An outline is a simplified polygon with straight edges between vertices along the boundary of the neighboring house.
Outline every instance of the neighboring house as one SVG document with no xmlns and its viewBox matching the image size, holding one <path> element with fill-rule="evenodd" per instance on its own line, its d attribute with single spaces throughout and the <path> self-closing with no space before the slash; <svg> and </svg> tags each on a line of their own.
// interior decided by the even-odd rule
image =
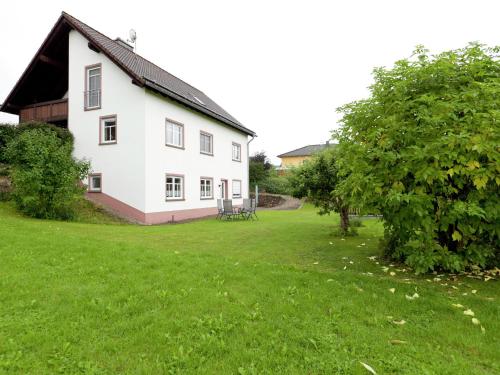
<svg viewBox="0 0 500 375">
<path fill-rule="evenodd" d="M 335 146 L 335 144 L 330 144 L 328 141 L 324 144 L 310 145 L 302 147 L 298 149 L 287 152 L 277 156 L 277 157 L 281 159 L 281 165 L 277 169 L 281 174 L 286 173 L 286 170 L 300 165 L 306 160 L 311 158 L 315 154 L 323 150 L 327 147 Z"/>
<path fill-rule="evenodd" d="M 242 204 L 242 198 L 248 196 L 248 143 L 256 134 L 244 126 L 202 92 L 136 54 L 131 46 L 120 39 L 113 40 L 64 12 L 5 101 L 0 110 L 20 116 L 20 122 L 33 120 L 49 122 L 69 129 L 75 137 L 75 157 L 89 159 L 93 170 L 88 179 L 88 197 L 107 206 L 118 213 L 143 223 L 151 224 L 217 214 L 216 199 L 220 197 L 234 199 L 236 204 Z"/>
</svg>

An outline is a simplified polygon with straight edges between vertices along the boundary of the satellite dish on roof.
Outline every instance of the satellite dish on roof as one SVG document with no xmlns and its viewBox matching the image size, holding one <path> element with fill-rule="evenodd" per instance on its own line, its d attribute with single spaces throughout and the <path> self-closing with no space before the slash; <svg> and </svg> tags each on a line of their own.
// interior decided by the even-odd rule
<svg viewBox="0 0 500 375">
<path fill-rule="evenodd" d="M 134 29 L 130 29 L 129 34 L 129 36 L 130 42 L 135 43 L 137 37 L 136 32 Z"/>
</svg>

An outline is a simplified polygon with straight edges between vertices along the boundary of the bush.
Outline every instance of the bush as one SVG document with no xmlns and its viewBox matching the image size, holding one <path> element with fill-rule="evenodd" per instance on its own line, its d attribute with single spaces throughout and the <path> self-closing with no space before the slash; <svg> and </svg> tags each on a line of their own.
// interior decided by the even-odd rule
<svg viewBox="0 0 500 375">
<path fill-rule="evenodd" d="M 21 134 L 26 131 L 29 131 L 37 129 L 40 130 L 48 130 L 54 132 L 57 136 L 64 143 L 68 143 L 72 146 L 74 142 L 74 138 L 71 132 L 64 128 L 59 127 L 55 125 L 41 122 L 37 122 L 31 121 L 33 122 L 26 122 L 20 124 L 15 127 L 17 135 Z"/>
<path fill-rule="evenodd" d="M 392 69 L 376 68 L 370 98 L 343 106 L 342 128 L 337 134 L 340 142 L 341 168 L 348 176 L 342 183 L 341 190 L 353 202 L 360 203 L 382 214 L 385 227 L 383 246 L 386 253 L 393 258 L 404 261 L 418 272 L 424 272 L 438 268 L 453 272 L 475 267 L 487 267 L 497 265 L 500 246 L 500 180 L 499 176 L 500 154 L 500 71 L 499 48 L 488 48 L 474 43 L 465 48 L 432 56 L 420 47 L 411 60 L 398 61 Z"/>
<path fill-rule="evenodd" d="M 271 176 L 260 182 L 259 189 L 263 192 L 274 194 L 291 195 L 291 190 L 288 178 L 284 176 Z"/>
<path fill-rule="evenodd" d="M 87 174 L 89 167 L 88 163 L 74 160 L 72 156 L 73 143 L 71 135 L 65 135 L 66 130 L 62 129 L 55 130 L 52 126 L 37 125 L 30 128 L 22 126 L 15 138 L 8 143 L 5 154 L 11 166 L 11 175 L 13 187 L 12 197 L 18 209 L 26 215 L 39 218 L 60 219 L 71 219 L 74 215 L 74 203 L 83 196 L 84 188 L 78 184 Z"/>
<path fill-rule="evenodd" d="M 363 227 L 364 225 L 361 219 L 357 218 L 351 218 L 350 221 L 350 226 L 353 227 Z"/>
<path fill-rule="evenodd" d="M 16 128 L 14 125 L 8 124 L 0 124 L 0 164 L 8 162 L 7 161 L 5 155 L 5 149 L 7 144 L 13 139 L 14 139 L 16 132 Z"/>
</svg>

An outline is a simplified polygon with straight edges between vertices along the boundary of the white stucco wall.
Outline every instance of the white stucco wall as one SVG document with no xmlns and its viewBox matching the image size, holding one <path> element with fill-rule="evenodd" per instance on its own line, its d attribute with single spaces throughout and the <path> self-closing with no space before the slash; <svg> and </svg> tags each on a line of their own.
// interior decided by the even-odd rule
<svg viewBox="0 0 500 375">
<path fill-rule="evenodd" d="M 232 199 L 232 179 L 241 180 L 242 197 L 248 197 L 247 136 L 206 116 L 202 115 L 160 95 L 147 91 L 145 104 L 146 118 L 145 130 L 146 134 L 146 213 L 199 208 L 216 207 L 216 199 L 220 198 L 219 187 L 222 178 L 228 180 L 228 197 Z M 184 174 L 185 201 L 165 201 L 165 177 L 166 173 Z M 165 123 L 168 118 L 184 124 L 184 150 L 166 146 Z M 214 199 L 208 200 L 200 200 L 200 177 L 212 177 L 214 182 Z M 205 155 L 200 153 L 200 130 L 213 134 L 213 156 Z M 241 147 L 241 162 L 232 161 L 232 142 L 240 143 Z M 243 199 L 235 199 L 234 204 L 241 204 Z"/>
<path fill-rule="evenodd" d="M 228 197 L 232 199 L 232 179 L 241 180 L 242 197 L 248 197 L 248 182 L 247 135 L 162 96 L 132 84 L 130 77 L 126 74 L 102 53 L 97 53 L 88 48 L 88 41 L 76 31 L 71 31 L 69 38 L 69 76 L 68 103 L 69 109 L 68 126 L 75 138 L 75 157 L 90 159 L 93 173 L 102 173 L 102 192 L 145 213 L 151 213 L 216 207 L 216 199 L 220 198 L 219 185 L 224 178 L 228 181 Z M 102 103 L 100 109 L 84 111 L 85 66 L 102 63 Z M 165 177 L 166 173 L 184 174 L 185 201 L 165 201 Z M 99 117 L 117 115 L 117 144 L 99 146 Z M 184 150 L 166 146 L 165 123 L 167 117 L 184 125 Z M 200 180 L 201 176 L 214 178 L 214 199 L 200 200 Z M 213 134 L 214 156 L 200 154 L 200 130 Z M 232 142 L 241 144 L 241 162 L 232 161 Z M 241 204 L 243 199 L 235 199 L 234 204 Z"/>
<path fill-rule="evenodd" d="M 102 192 L 144 212 L 145 208 L 145 134 L 144 128 L 145 116 L 145 90 L 132 84 L 129 76 L 127 75 L 102 53 L 97 53 L 88 48 L 88 42 L 79 32 L 71 31 L 69 37 L 69 56 L 68 107 L 69 111 L 68 122 L 68 127 L 75 137 L 75 157 L 90 159 L 93 173 L 102 173 Z M 100 109 L 84 111 L 85 66 L 102 63 L 102 104 Z M 117 144 L 107 145 L 99 145 L 99 116 L 117 115 Z"/>
</svg>

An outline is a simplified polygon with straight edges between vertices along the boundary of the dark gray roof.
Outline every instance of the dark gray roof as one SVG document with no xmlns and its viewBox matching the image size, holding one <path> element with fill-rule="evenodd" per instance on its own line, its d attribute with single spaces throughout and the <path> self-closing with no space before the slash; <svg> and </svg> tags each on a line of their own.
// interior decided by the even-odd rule
<svg viewBox="0 0 500 375">
<path fill-rule="evenodd" d="M 328 144 L 324 144 L 308 145 L 282 154 L 277 156 L 280 158 L 284 157 L 303 156 L 310 156 L 325 149 L 327 147 L 331 147 L 337 145 L 335 144 Z"/>
<path fill-rule="evenodd" d="M 191 108 L 252 136 L 256 135 L 253 131 L 247 128 L 201 91 L 190 85 L 137 54 L 130 49 L 111 39 L 72 16 L 63 11 L 61 16 L 37 54 L 40 54 L 44 47 L 62 27 L 58 27 L 65 24 L 78 31 L 89 40 L 89 44 L 95 49 L 103 53 L 130 76 L 134 84 L 151 89 L 171 98 Z M 28 68 L 12 92 L 16 91 L 23 80 L 24 76 L 28 74 Z M 31 64 L 36 60 L 36 55 Z M 10 99 L 11 93 L 6 101 Z"/>
</svg>

